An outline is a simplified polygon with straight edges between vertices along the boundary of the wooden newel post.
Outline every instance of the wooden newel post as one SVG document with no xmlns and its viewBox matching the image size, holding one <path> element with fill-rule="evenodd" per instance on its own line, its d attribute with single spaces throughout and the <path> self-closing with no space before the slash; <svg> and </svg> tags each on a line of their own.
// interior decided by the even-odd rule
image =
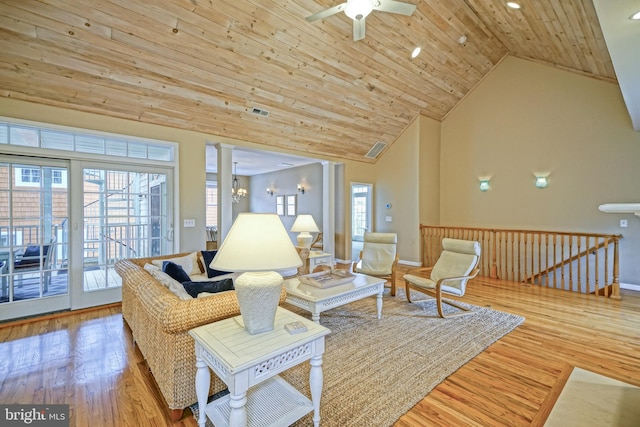
<svg viewBox="0 0 640 427">
<path fill-rule="evenodd" d="M 498 278 L 497 271 L 497 243 L 498 233 L 500 232 L 492 232 L 493 237 L 492 242 L 492 260 L 490 270 L 490 278 Z"/>
<path fill-rule="evenodd" d="M 622 235 L 616 235 L 614 241 L 614 250 L 613 271 L 612 294 L 610 298 L 618 300 L 622 299 L 621 298 L 620 290 L 619 273 L 619 240 Z"/>
</svg>

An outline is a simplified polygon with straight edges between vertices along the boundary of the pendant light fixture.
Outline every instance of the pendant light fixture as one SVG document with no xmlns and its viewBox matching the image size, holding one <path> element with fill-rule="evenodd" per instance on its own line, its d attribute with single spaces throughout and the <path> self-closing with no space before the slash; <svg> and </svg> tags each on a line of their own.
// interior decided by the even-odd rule
<svg viewBox="0 0 640 427">
<path fill-rule="evenodd" d="M 241 188 L 239 182 L 237 178 L 237 162 L 234 162 L 234 175 L 232 183 L 232 202 L 237 203 L 243 198 L 247 197 L 247 191 L 245 188 Z"/>
</svg>

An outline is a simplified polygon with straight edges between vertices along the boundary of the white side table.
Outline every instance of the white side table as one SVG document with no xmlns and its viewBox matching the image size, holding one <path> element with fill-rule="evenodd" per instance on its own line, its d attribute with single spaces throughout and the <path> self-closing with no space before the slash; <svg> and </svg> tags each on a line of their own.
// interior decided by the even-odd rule
<svg viewBox="0 0 640 427">
<path fill-rule="evenodd" d="M 289 425 L 313 410 L 314 427 L 320 427 L 320 401 L 322 389 L 322 355 L 324 351 L 324 337 L 330 330 L 284 309 L 279 307 L 276 315 L 274 331 L 250 336 L 242 326 L 242 316 L 237 316 L 193 329 L 189 332 L 195 341 L 196 363 L 197 369 L 195 383 L 200 411 L 198 422 L 200 427 L 204 427 L 207 415 L 215 426 L 278 426 Z M 301 363 L 310 359 L 311 370 L 310 379 L 311 401 L 277 374 Z M 210 376 L 209 368 L 227 385 L 230 393 L 207 404 Z M 300 320 L 307 328 L 306 332 L 291 334 L 284 329 L 284 324 Z"/>
<path fill-rule="evenodd" d="M 331 268 L 333 267 L 333 258 L 331 253 L 325 253 L 321 251 L 310 251 L 308 257 L 309 269 L 309 273 L 313 273 L 316 267 L 321 266 L 327 266 Z"/>
</svg>

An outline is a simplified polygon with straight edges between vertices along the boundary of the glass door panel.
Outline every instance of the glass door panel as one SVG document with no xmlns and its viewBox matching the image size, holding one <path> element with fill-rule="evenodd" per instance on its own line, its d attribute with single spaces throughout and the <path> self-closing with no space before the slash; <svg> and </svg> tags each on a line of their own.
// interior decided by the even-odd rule
<svg viewBox="0 0 640 427">
<path fill-rule="evenodd" d="M 30 162 L 12 162 L 10 157 L 6 157 L 0 164 L 0 302 L 5 308 L 15 306 L 3 311 L 2 319 L 11 318 L 10 312 L 16 312 L 23 316 L 35 314 L 58 308 L 59 303 L 64 309 L 69 307 L 69 297 L 67 266 L 68 240 L 67 220 L 69 213 L 68 180 L 68 167 L 54 165 L 59 162 L 45 160 Z M 40 300 L 63 295 L 64 299 L 56 302 Z"/>
<path fill-rule="evenodd" d="M 351 229 L 352 235 L 352 260 L 358 259 L 361 250 L 365 232 L 370 231 L 371 217 L 371 202 L 372 184 L 358 184 L 351 185 L 351 193 L 352 225 Z"/>
<path fill-rule="evenodd" d="M 118 259 L 146 257 L 163 254 L 167 251 L 168 241 L 167 174 L 159 173 L 114 170 L 95 168 L 84 168 L 83 244 L 84 252 L 84 291 L 93 291 L 121 286 L 121 280 L 113 268 Z"/>
</svg>

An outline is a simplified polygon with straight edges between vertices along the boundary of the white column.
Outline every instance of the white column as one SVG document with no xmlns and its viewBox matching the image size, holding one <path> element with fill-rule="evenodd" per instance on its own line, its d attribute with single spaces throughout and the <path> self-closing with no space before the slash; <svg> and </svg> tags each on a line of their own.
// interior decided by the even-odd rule
<svg viewBox="0 0 640 427">
<path fill-rule="evenodd" d="M 335 197 L 335 189 L 336 183 L 335 172 L 336 162 L 324 161 L 322 162 L 323 172 L 323 222 L 322 226 L 323 238 L 323 251 L 331 254 L 335 256 Z"/>
<path fill-rule="evenodd" d="M 217 190 L 218 218 L 218 247 L 219 247 L 229 231 L 233 222 L 232 207 L 232 181 L 233 177 L 232 164 L 232 153 L 234 146 L 227 144 L 217 143 L 215 146 L 217 150 Z"/>
</svg>

